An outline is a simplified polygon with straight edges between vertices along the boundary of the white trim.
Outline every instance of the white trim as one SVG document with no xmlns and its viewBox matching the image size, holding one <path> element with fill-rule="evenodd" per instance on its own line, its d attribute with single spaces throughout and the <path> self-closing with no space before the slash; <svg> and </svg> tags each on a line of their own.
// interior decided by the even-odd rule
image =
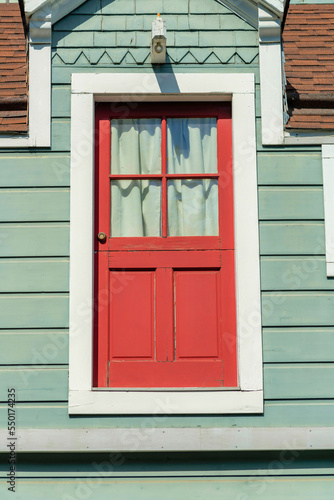
<svg viewBox="0 0 334 500">
<path fill-rule="evenodd" d="M 70 301 L 70 355 L 69 414 L 154 413 L 261 413 L 263 408 L 261 326 L 259 252 L 257 205 L 255 115 L 255 83 L 253 74 L 191 74 L 115 73 L 111 74 L 72 74 L 71 159 Z M 93 256 L 93 144 L 94 128 L 93 99 L 125 101 L 160 100 L 171 100 L 187 100 L 191 97 L 200 100 L 221 100 L 232 99 L 233 133 L 235 217 L 237 313 L 239 390 L 191 391 L 159 391 L 99 390 L 92 390 L 92 308 L 93 286 L 92 266 Z M 162 409 L 158 405 L 163 400 Z"/>
<path fill-rule="evenodd" d="M 150 73 L 134 73 L 72 73 L 72 94 L 94 94 L 95 100 L 100 100 L 106 94 L 109 100 L 120 100 L 125 101 L 130 97 L 132 101 L 141 100 L 151 100 L 151 96 L 156 96 L 157 100 L 163 100 L 171 98 L 185 100 L 182 94 L 195 96 L 199 95 L 206 100 L 206 96 L 211 99 L 225 100 L 234 94 L 254 94 L 254 74 L 242 73 L 237 75 L 233 73 L 225 74 L 201 73 L 158 73 L 154 75 Z"/>
<path fill-rule="evenodd" d="M 25 12 L 27 20 L 38 11 L 45 8 L 49 8 L 52 14 L 52 24 L 58 21 L 74 10 L 87 0 L 71 0 L 70 2 L 67 0 L 24 0 L 25 8 Z"/>
<path fill-rule="evenodd" d="M 289 131 L 285 131 L 284 138 L 284 145 L 311 145 L 334 144 L 334 134 L 330 134 L 324 131 L 311 131 L 311 132 L 299 130 Z"/>
<path fill-rule="evenodd" d="M 280 19 L 274 16 L 266 10 L 259 7 L 259 54 L 261 105 L 261 119 L 262 141 L 262 145 L 282 145 L 284 140 L 283 101 L 282 59 L 281 48 L 281 26 Z"/>
<path fill-rule="evenodd" d="M 256 8 L 256 4 L 263 5 L 265 8 L 270 10 L 281 17 L 283 16 L 286 0 L 239 0 L 236 2 L 229 0 L 218 0 L 218 2 L 224 5 L 255 27 L 257 27 Z M 51 5 L 52 11 L 55 15 L 55 22 L 74 10 L 87 0 L 71 0 L 71 3 L 67 0 L 25 0 L 25 12 L 28 19 L 33 13 L 47 5 Z"/>
<path fill-rule="evenodd" d="M 322 149 L 323 184 L 324 200 L 325 235 L 326 245 L 326 259 L 327 277 L 334 277 L 334 145 L 323 145 Z"/>
<path fill-rule="evenodd" d="M 233 0 L 217 0 L 218 2 L 226 7 L 236 14 L 255 28 L 259 27 L 258 26 L 258 20 L 257 5 L 247 0 L 239 0 L 236 2 Z"/>
<path fill-rule="evenodd" d="M 334 446 L 334 427 L 267 427 L 251 428 L 247 427 L 231 428 L 155 428 L 153 416 L 153 428 L 148 420 L 145 427 L 135 428 L 70 429 L 18 429 L 17 434 L 18 451 L 23 452 L 115 452 L 158 451 L 171 452 L 182 451 L 231 451 L 300 450 L 332 450 Z M 8 452 L 8 434 L 3 429 L 0 433 L 0 452 Z"/>
</svg>

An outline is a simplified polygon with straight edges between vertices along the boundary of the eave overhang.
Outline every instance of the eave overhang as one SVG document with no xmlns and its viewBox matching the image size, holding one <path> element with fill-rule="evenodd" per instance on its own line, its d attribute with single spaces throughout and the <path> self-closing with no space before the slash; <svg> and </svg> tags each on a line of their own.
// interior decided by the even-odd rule
<svg viewBox="0 0 334 500">
<path fill-rule="evenodd" d="M 281 19 L 283 17 L 285 6 L 287 0 L 238 0 L 238 2 L 231 0 L 214 0 L 225 6 L 248 22 L 256 28 L 258 25 L 257 17 L 258 18 L 257 10 L 258 6 L 262 6 Z M 87 0 L 71 0 L 70 2 L 67 0 L 24 0 L 26 17 L 28 21 L 37 11 L 45 8 L 51 11 L 52 24 L 58 21 L 85 2 Z"/>
</svg>

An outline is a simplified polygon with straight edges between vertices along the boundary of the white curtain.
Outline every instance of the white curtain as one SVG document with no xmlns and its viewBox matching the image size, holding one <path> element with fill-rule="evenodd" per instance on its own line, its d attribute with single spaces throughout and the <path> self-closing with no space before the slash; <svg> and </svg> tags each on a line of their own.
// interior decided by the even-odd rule
<svg viewBox="0 0 334 500">
<path fill-rule="evenodd" d="M 216 179 L 174 179 L 168 181 L 167 191 L 168 201 L 168 236 L 194 236 L 218 235 L 218 187 Z M 161 184 L 160 180 L 111 180 L 111 235 L 117 237 L 124 236 L 161 236 Z M 146 174 L 161 173 L 161 119 L 125 119 L 111 121 L 111 174 Z M 216 118 L 198 118 L 180 119 L 167 119 L 167 173 L 217 173 L 217 139 Z"/>
<path fill-rule="evenodd" d="M 168 180 L 168 236 L 199 236 L 218 235 L 218 184 L 216 179 L 182 179 L 182 180 Z M 190 118 L 188 119 L 167 119 L 167 165 L 168 173 L 217 173 L 217 130 L 215 118 Z"/>
<path fill-rule="evenodd" d="M 160 236 L 161 232 L 161 182 L 153 180 L 119 180 L 111 182 L 111 235 L 116 237 L 149 236 Z M 161 172 L 161 119 L 127 119 L 125 120 L 111 120 L 111 174 L 152 174 Z"/>
</svg>

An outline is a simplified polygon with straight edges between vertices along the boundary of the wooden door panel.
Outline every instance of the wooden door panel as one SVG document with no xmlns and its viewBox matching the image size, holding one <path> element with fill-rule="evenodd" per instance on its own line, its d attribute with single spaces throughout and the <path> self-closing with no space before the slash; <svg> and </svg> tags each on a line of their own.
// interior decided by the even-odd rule
<svg viewBox="0 0 334 500">
<path fill-rule="evenodd" d="M 120 358 L 124 359 L 135 358 L 154 359 L 154 353 L 155 324 L 154 303 L 155 275 L 153 271 L 110 271 L 110 314 L 109 318 L 110 346 L 110 359 Z"/>
<path fill-rule="evenodd" d="M 231 106 L 225 103 L 167 104 L 144 104 L 129 107 L 129 118 L 144 118 L 153 117 L 161 119 L 161 172 L 147 173 L 145 169 L 131 174 L 111 172 L 111 120 L 123 117 L 103 104 L 97 104 L 96 123 L 99 138 L 96 144 L 95 197 L 96 203 L 95 224 L 96 234 L 101 233 L 103 238 L 96 239 L 94 320 L 94 386 L 119 388 L 208 387 L 237 387 L 234 254 Z M 173 179 L 185 179 L 192 182 L 207 179 L 218 181 L 219 236 L 209 236 L 194 228 L 194 236 L 169 236 L 168 231 L 168 198 L 167 183 Z M 167 120 L 173 118 L 217 117 L 217 171 L 171 173 L 167 171 Z M 112 233 L 110 191 L 112 183 L 125 181 L 152 181 L 161 183 L 160 212 L 161 218 L 160 236 L 116 236 Z"/>
<path fill-rule="evenodd" d="M 221 360 L 199 361 L 190 361 L 180 360 L 172 363 L 168 362 L 130 361 L 125 362 L 119 361 L 110 362 L 109 367 L 109 387 L 115 387 L 186 387 L 223 387 L 223 364 Z"/>
<path fill-rule="evenodd" d="M 220 349 L 220 322 L 219 299 L 220 295 L 219 286 L 219 270 L 193 270 L 191 271 L 175 271 L 174 276 L 175 298 L 175 330 L 176 358 L 218 358 Z"/>
<path fill-rule="evenodd" d="M 142 268 L 144 269 L 149 267 L 154 268 L 160 267 L 171 268 L 193 268 L 197 267 L 204 268 L 212 268 L 221 266 L 221 250 L 206 250 L 184 251 L 163 250 L 159 251 L 151 250 L 145 251 L 133 250 L 131 251 L 119 251 L 109 252 L 109 266 L 113 268 Z"/>
</svg>

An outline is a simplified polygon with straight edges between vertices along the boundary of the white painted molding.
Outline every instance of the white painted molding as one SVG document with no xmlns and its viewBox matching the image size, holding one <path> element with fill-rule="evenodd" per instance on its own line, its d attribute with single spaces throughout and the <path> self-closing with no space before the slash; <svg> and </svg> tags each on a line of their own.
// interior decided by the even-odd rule
<svg viewBox="0 0 334 500">
<path fill-rule="evenodd" d="M 274 12 L 275 12 L 282 17 L 284 13 L 285 6 L 287 2 L 287 0 L 258 0 L 258 3 L 261 4 L 266 8 Z"/>
<path fill-rule="evenodd" d="M 24 0 L 24 4 L 26 16 L 30 17 L 31 15 L 39 9 L 42 8 L 51 3 L 51 1 L 49 0 Z"/>
<path fill-rule="evenodd" d="M 279 18 L 272 15 L 269 11 L 259 7 L 259 53 L 260 75 L 261 109 L 261 119 L 262 141 L 262 145 L 282 145 L 284 140 L 283 101 L 283 83 L 281 41 L 281 24 Z"/>
<path fill-rule="evenodd" d="M 238 0 L 237 2 L 230 0 L 216 0 L 220 3 L 230 9 L 245 20 L 255 27 L 257 27 L 257 4 L 262 5 L 277 15 L 283 16 L 286 0 Z M 47 5 L 51 5 L 53 18 L 57 21 L 84 3 L 85 0 L 71 0 L 71 3 L 67 0 L 25 0 L 25 12 L 28 19 L 33 13 Z"/>
<path fill-rule="evenodd" d="M 334 277 L 334 145 L 323 145 L 322 150 L 323 184 L 324 202 L 325 232 L 326 250 L 326 261 L 327 277 Z"/>
<path fill-rule="evenodd" d="M 255 28 L 259 27 L 258 26 L 258 20 L 257 5 L 247 0 L 239 0 L 236 2 L 233 0 L 216 0 L 220 3 L 229 9 L 251 25 Z"/>
<path fill-rule="evenodd" d="M 334 144 L 334 134 L 329 134 L 328 132 L 320 130 L 316 131 L 296 130 L 292 131 L 285 131 L 284 138 L 284 145 L 315 145 L 330 144 Z"/>
<path fill-rule="evenodd" d="M 173 413 L 261 413 L 263 409 L 261 324 L 259 255 L 257 200 L 255 118 L 255 83 L 253 74 L 169 74 L 135 73 L 72 74 L 71 157 L 70 302 L 70 353 L 69 414 Z M 198 101 L 213 100 L 217 101 L 232 100 L 235 216 L 237 325 L 239 389 L 198 391 L 112 390 L 92 389 L 92 320 L 93 276 L 92 272 L 93 252 L 93 153 L 94 121 L 93 100 L 110 101 L 177 101 L 191 99 Z"/>
<path fill-rule="evenodd" d="M 17 429 L 17 443 L 19 452 L 112 452 L 161 451 L 165 452 L 192 451 L 261 451 L 277 450 L 289 452 L 293 450 L 332 450 L 334 446 L 334 427 L 275 427 L 203 428 L 160 428 L 154 427 L 155 421 L 152 416 L 152 423 L 147 419 L 146 427 L 134 428 L 67 429 Z M 8 433 L 4 430 L 0 430 L 0 452 L 8 452 Z"/>
</svg>

